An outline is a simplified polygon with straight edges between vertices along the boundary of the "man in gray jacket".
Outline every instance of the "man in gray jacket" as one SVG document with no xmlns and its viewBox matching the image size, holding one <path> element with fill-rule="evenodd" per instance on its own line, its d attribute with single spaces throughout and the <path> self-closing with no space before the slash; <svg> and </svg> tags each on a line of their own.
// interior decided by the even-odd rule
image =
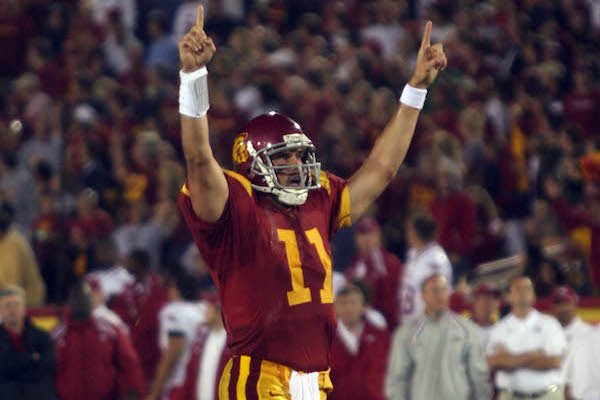
<svg viewBox="0 0 600 400">
<path fill-rule="evenodd" d="M 388 400 L 489 400 L 492 396 L 487 364 L 484 356 L 476 326 L 471 322 L 448 310 L 449 293 L 448 284 L 444 277 L 436 274 L 426 279 L 422 286 L 422 296 L 426 306 L 425 314 L 410 323 L 404 325 L 395 332 L 392 345 L 392 352 L 386 377 L 385 389 Z"/>
</svg>

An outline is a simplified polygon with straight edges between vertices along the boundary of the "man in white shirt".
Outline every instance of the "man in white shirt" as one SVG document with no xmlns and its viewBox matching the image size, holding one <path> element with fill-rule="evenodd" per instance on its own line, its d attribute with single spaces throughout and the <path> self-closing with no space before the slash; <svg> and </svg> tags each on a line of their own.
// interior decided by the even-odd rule
<svg viewBox="0 0 600 400">
<path fill-rule="evenodd" d="M 231 355 L 226 346 L 227 338 L 221 315 L 220 303 L 217 294 L 213 292 L 207 292 L 202 295 L 205 305 L 205 321 L 199 327 L 191 349 L 191 354 L 187 366 L 183 388 L 180 399 L 199 400 L 218 400 L 219 379 Z"/>
<path fill-rule="evenodd" d="M 205 310 L 205 304 L 197 302 L 199 297 L 197 280 L 187 274 L 181 273 L 172 279 L 168 286 L 170 302 L 162 309 L 159 315 L 159 346 L 162 353 L 147 400 L 170 400 L 179 399 L 184 383 L 186 368 L 190 355 L 190 349 L 195 335 L 199 326 L 204 320 Z"/>
<path fill-rule="evenodd" d="M 444 276 L 449 285 L 452 281 L 452 267 L 450 261 L 443 248 L 435 242 L 436 232 L 436 223 L 428 214 L 417 214 L 411 218 L 407 224 L 407 237 L 409 249 L 403 275 L 402 284 L 400 295 L 401 313 L 401 323 L 403 324 L 414 320 L 424 314 L 425 306 L 421 293 L 422 284 L 429 277 L 436 274 Z"/>
<path fill-rule="evenodd" d="M 591 329 L 591 331 L 578 338 L 571 349 L 565 363 L 564 368 L 569 396 L 569 399 L 578 400 L 600 400 L 600 326 Z"/>
<path fill-rule="evenodd" d="M 588 333 L 592 330 L 592 326 L 584 322 L 576 313 L 578 298 L 576 293 L 569 285 L 561 285 L 554 289 L 551 296 L 553 305 L 552 310 L 553 314 L 558 320 L 562 326 L 566 337 L 568 349 L 569 350 L 577 338 Z"/>
<path fill-rule="evenodd" d="M 564 400 L 564 379 L 560 368 L 562 359 L 566 351 L 566 340 L 562 328 L 555 318 L 540 313 L 533 308 L 535 294 L 531 280 L 524 275 L 511 279 L 509 289 L 508 300 L 512 307 L 511 313 L 499 321 L 492 330 L 487 348 L 489 368 L 497 371 L 495 382 L 500 394 L 499 400 L 526 399 L 551 400 Z"/>
</svg>

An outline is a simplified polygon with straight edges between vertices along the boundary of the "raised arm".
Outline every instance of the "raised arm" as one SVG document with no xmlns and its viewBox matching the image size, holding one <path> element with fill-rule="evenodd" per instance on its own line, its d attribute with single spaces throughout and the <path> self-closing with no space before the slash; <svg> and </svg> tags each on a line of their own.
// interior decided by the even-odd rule
<svg viewBox="0 0 600 400">
<path fill-rule="evenodd" d="M 348 185 L 351 203 L 351 220 L 356 221 L 367 209 L 392 180 L 405 157 L 412 139 L 420 111 L 419 100 L 407 101 L 413 105 L 401 104 L 396 114 L 388 124 L 376 142 L 368 157 L 360 168 L 350 180 Z M 439 71 L 445 68 L 448 63 L 441 44 L 430 45 L 430 37 L 433 23 L 427 22 L 418 55 L 414 72 L 403 95 L 403 101 L 412 98 L 425 95 L 425 90 L 435 79 Z"/>
<path fill-rule="evenodd" d="M 204 31 L 204 10 L 200 4 L 197 12 L 196 23 L 187 34 L 183 36 L 179 43 L 179 54 L 182 67 L 180 91 L 180 114 L 182 134 L 182 144 L 186 161 L 187 175 L 187 185 L 194 211 L 199 218 L 207 222 L 214 222 L 221 216 L 229 194 L 227 184 L 223 173 L 213 154 L 209 140 L 208 120 L 206 114 L 208 107 L 208 96 L 205 67 L 215 53 L 216 49 L 212 39 L 208 37 Z"/>
</svg>

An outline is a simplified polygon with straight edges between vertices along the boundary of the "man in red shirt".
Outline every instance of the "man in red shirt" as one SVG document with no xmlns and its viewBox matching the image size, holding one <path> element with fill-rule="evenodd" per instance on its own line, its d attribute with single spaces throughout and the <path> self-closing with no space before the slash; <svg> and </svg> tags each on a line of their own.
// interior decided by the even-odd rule
<svg viewBox="0 0 600 400">
<path fill-rule="evenodd" d="M 564 99 L 564 115 L 567 120 L 580 126 L 585 134 L 585 139 L 593 139 L 600 131 L 597 126 L 597 111 L 600 107 L 600 93 L 594 89 L 594 85 L 592 85 L 589 72 L 585 69 L 581 69 L 574 72 L 574 85 L 573 90 L 566 95 Z"/>
<path fill-rule="evenodd" d="M 231 399 L 302 399 L 318 400 L 333 388 L 328 375 L 330 346 L 335 327 L 333 304 L 332 265 L 329 238 L 339 229 L 361 216 L 384 189 L 395 174 L 406 154 L 429 85 L 447 63 L 441 44 L 430 46 L 431 23 L 427 23 L 413 76 L 404 90 L 398 112 L 379 137 L 370 155 L 356 174 L 348 181 L 321 170 L 316 158 L 314 145 L 297 122 L 274 112 L 255 117 L 234 141 L 233 158 L 236 172 L 223 170 L 214 157 L 209 141 L 207 71 L 205 67 L 217 49 L 203 30 L 203 9 L 199 6 L 196 24 L 181 40 L 179 45 L 181 65 L 180 108 L 183 146 L 187 169 L 187 179 L 178 200 L 184 218 L 204 259 L 208 264 L 219 295 L 232 358 L 226 366 L 221 379 L 219 397 Z"/>
<path fill-rule="evenodd" d="M 73 289 L 69 298 L 70 314 L 66 322 L 57 327 L 53 334 L 57 354 L 56 385 L 60 400 L 111 400 L 125 396 L 136 397 L 143 394 L 143 376 L 136 353 L 126 332 L 103 320 L 93 317 L 90 288 L 85 284 L 78 284 Z"/>
<path fill-rule="evenodd" d="M 367 303 L 364 294 L 358 286 L 348 285 L 337 294 L 335 301 L 335 306 L 338 323 L 331 350 L 331 377 L 335 388 L 330 397 L 335 400 L 384 400 L 383 386 L 387 363 L 390 340 L 390 335 L 386 330 L 375 327 L 365 317 Z"/>
<path fill-rule="evenodd" d="M 438 194 L 431 205 L 431 211 L 438 226 L 438 241 L 448 254 L 453 266 L 459 269 L 467 267 L 472 253 L 474 240 L 476 232 L 476 209 L 475 204 L 463 189 L 463 174 L 458 165 L 451 160 L 443 160 L 438 168 L 436 182 Z"/>
<path fill-rule="evenodd" d="M 381 230 L 377 221 L 372 218 L 365 218 L 356 224 L 354 237 L 357 252 L 357 256 L 352 260 L 346 271 L 346 277 L 348 281 L 356 280 L 365 282 L 371 291 L 371 306 L 383 314 L 390 330 L 394 329 L 398 322 L 399 310 L 399 301 L 400 279 L 402 271 L 402 265 L 399 259 L 393 254 L 385 250 L 382 245 Z"/>
<path fill-rule="evenodd" d="M 150 270 L 150 258 L 147 252 L 140 250 L 134 250 L 128 259 L 127 268 L 134 280 L 126 285 L 123 291 L 112 299 L 110 306 L 121 318 L 129 328 L 132 340 L 139 356 L 144 375 L 145 382 L 151 382 L 155 374 L 155 369 L 160 357 L 160 351 L 158 345 L 159 323 L 159 312 L 166 303 L 167 299 L 167 292 L 159 276 Z"/>
</svg>

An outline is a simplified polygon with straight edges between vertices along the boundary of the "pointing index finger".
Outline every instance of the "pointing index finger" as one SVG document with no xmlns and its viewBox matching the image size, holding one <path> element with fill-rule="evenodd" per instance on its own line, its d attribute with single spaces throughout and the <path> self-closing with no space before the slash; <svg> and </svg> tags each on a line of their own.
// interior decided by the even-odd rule
<svg viewBox="0 0 600 400">
<path fill-rule="evenodd" d="M 424 31 L 422 40 L 421 47 L 422 48 L 430 46 L 430 40 L 432 28 L 432 23 L 431 21 L 427 21 Z"/>
<path fill-rule="evenodd" d="M 196 21 L 195 26 L 201 29 L 203 29 L 204 25 L 204 10 L 202 5 L 199 5 L 197 9 Z"/>
</svg>

